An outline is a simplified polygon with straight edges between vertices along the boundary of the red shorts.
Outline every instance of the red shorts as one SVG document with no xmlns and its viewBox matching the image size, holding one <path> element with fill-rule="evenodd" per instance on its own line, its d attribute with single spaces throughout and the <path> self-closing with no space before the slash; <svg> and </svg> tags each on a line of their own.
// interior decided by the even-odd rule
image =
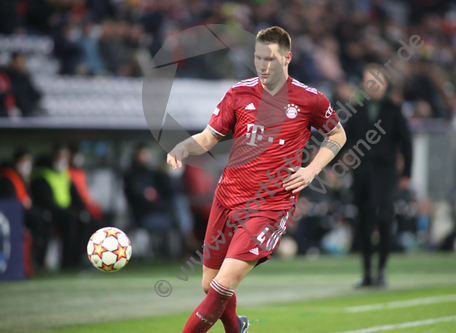
<svg viewBox="0 0 456 333">
<path fill-rule="evenodd" d="M 239 211 L 225 208 L 216 198 L 214 198 L 209 219 L 204 242 L 203 262 L 206 267 L 213 269 L 220 269 L 225 258 L 231 258 L 246 261 L 250 261 L 259 260 L 257 265 L 270 259 L 271 255 L 278 247 L 280 242 L 280 238 L 286 230 L 288 223 L 287 216 L 292 216 L 294 207 L 287 210 L 278 210 L 260 211 L 253 213 L 249 213 L 248 218 L 245 214 L 246 210 Z"/>
</svg>

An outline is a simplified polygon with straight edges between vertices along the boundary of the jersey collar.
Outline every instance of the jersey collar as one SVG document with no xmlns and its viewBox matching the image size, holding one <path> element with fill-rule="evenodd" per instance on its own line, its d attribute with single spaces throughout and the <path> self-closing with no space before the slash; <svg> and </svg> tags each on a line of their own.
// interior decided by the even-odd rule
<svg viewBox="0 0 456 333">
<path fill-rule="evenodd" d="M 258 83 L 259 89 L 261 94 L 266 93 L 270 96 L 276 96 L 279 94 L 285 92 L 283 91 L 285 88 L 285 83 L 282 87 L 275 95 L 272 95 L 266 90 L 264 88 L 259 77 L 258 78 Z M 291 88 L 292 79 L 293 80 L 289 74 L 286 82 L 288 91 L 289 92 Z"/>
</svg>

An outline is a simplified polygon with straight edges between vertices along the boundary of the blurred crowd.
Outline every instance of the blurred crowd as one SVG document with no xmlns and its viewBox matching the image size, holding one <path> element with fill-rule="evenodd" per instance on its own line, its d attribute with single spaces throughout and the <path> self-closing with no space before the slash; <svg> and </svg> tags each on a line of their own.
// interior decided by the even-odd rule
<svg viewBox="0 0 456 333">
<path fill-rule="evenodd" d="M 11 158 L 0 163 L 0 199 L 15 199 L 22 204 L 24 215 L 24 253 L 27 273 L 30 277 L 34 271 L 49 268 L 50 242 L 56 239 L 60 249 L 51 261 L 56 262 L 60 268 L 77 267 L 89 263 L 86 259 L 86 247 L 88 239 L 97 229 L 115 224 L 112 208 L 104 212 L 99 204 L 94 200 L 89 188 L 88 178 L 84 169 L 85 157 L 76 144 L 69 146 L 58 144 L 48 153 L 35 157 L 26 149 L 17 149 Z M 206 200 L 190 204 L 181 172 L 172 170 L 166 163 L 153 167 L 158 158 L 153 156 L 151 148 L 142 142 L 134 148 L 129 166 L 117 175 L 123 183 L 124 193 L 123 197 L 128 205 L 128 212 L 122 227 L 132 238 L 135 248 L 135 256 L 152 258 L 164 256 L 179 258 L 197 246 L 204 235 L 205 227 L 194 228 L 194 215 L 197 219 L 201 206 L 208 206 L 203 212 L 209 212 L 212 195 L 207 195 Z M 206 192 L 212 192 L 215 185 L 215 177 L 194 177 L 190 176 L 191 181 L 198 192 L 198 182 L 206 182 Z M 199 223 L 205 223 L 208 217 L 204 214 Z M 142 240 L 146 238 L 145 249 Z M 195 214 L 190 210 L 195 208 Z"/>
<path fill-rule="evenodd" d="M 0 164 L 0 199 L 16 199 L 22 204 L 24 211 L 25 260 L 28 274 L 32 275 L 34 270 L 49 269 L 49 248 L 52 241 L 59 240 L 58 260 L 60 267 L 77 267 L 90 264 L 86 259 L 86 244 L 92 233 L 98 229 L 107 226 L 120 226 L 130 237 L 135 248 L 135 258 L 155 258 L 159 257 L 188 258 L 202 244 L 219 173 L 206 171 L 202 168 L 187 166 L 183 169 L 174 170 L 167 165 L 163 156 L 157 156 L 149 145 L 140 142 L 132 150 L 130 162 L 114 175 L 123 185 L 123 197 L 127 205 L 127 214 L 120 217 L 113 207 L 102 209 L 90 192 L 91 187 L 85 166 L 86 154 L 76 145 L 56 145 L 48 153 L 34 156 L 27 149 L 19 149 L 7 160 Z M 349 172 L 342 177 L 336 175 L 330 164 L 321 175 L 323 182 L 329 184 L 324 194 L 306 187 L 300 195 L 305 198 L 304 216 L 289 228 L 279 255 L 286 256 L 300 254 L 311 256 L 326 253 L 341 255 L 360 250 L 360 236 L 357 222 L 358 210 L 354 203 L 353 186 L 353 174 Z M 417 201 L 412 190 L 401 187 L 395 196 L 395 218 L 391 245 L 393 251 L 411 251 L 419 249 L 429 249 L 433 210 L 433 204 L 429 201 Z M 440 245 L 441 249 L 453 250 L 454 232 Z M 398 172 L 403 166 L 403 159 L 398 155 Z M 320 180 L 314 180 L 313 185 L 317 188 L 323 188 Z M 374 234 L 374 247 L 378 242 L 378 234 Z M 203 164 L 208 162 L 201 158 Z"/>
<path fill-rule="evenodd" d="M 87 240 L 97 227 L 103 224 L 103 214 L 100 207 L 92 198 L 88 188 L 85 172 L 82 168 L 84 157 L 76 146 L 69 147 L 62 145 L 56 145 L 49 154 L 39 155 L 36 161 L 27 149 L 18 149 L 10 160 L 3 162 L 0 167 L 0 199 L 16 199 L 22 204 L 24 213 L 24 230 L 32 245 L 28 251 L 24 251 L 27 275 L 32 275 L 35 269 L 44 269 L 50 240 L 55 237 L 62 239 L 61 245 L 62 251 L 60 258 L 62 267 L 71 267 L 78 266 L 81 262 L 81 257 L 85 250 Z"/>
<path fill-rule="evenodd" d="M 240 27 L 254 34 L 260 29 L 274 25 L 283 26 L 290 34 L 293 41 L 293 60 L 290 66 L 290 74 L 301 82 L 320 88 L 328 95 L 344 98 L 358 85 L 361 71 L 366 63 L 375 62 L 382 64 L 395 57 L 395 53 L 401 46 L 399 39 L 407 41 L 410 36 L 419 35 L 426 44 L 408 61 L 403 63 L 391 92 L 397 101 L 406 101 L 404 111 L 408 118 L 451 117 L 456 107 L 455 83 L 456 57 L 456 2 L 443 0 L 296 0 L 290 1 L 268 0 L 235 1 L 177 0 L 3 0 L 0 5 L 0 34 L 35 34 L 52 36 L 54 43 L 54 56 L 60 60 L 60 74 L 143 76 L 152 58 L 168 38 L 190 27 L 203 24 L 227 24 Z M 253 76 L 246 70 L 235 70 L 237 60 L 222 50 L 199 57 L 194 61 L 180 61 L 176 75 L 211 79 L 232 78 L 240 79 Z M 169 60 L 182 59 L 182 48 L 175 44 Z"/>
<path fill-rule="evenodd" d="M 320 89 L 335 102 L 345 103 L 360 84 L 361 72 L 365 65 L 372 62 L 383 64 L 396 57 L 397 50 L 413 35 L 419 35 L 425 44 L 407 61 L 402 61 L 388 92 L 391 99 L 402 104 L 402 112 L 408 119 L 431 118 L 451 118 L 456 111 L 456 2 L 443 0 L 262 0 L 240 1 L 178 0 L 1 0 L 0 5 L 0 35 L 50 35 L 55 43 L 52 56 L 59 60 L 60 74 L 77 75 L 144 76 L 154 56 L 169 38 L 190 27 L 205 24 L 226 24 L 240 27 L 254 34 L 261 29 L 275 25 L 285 28 L 291 34 L 293 59 L 289 67 L 290 75 L 302 82 Z M 22 203 L 25 213 L 25 225 L 33 242 L 31 261 L 34 267 L 43 268 L 50 239 L 54 237 L 62 238 L 62 265 L 74 266 L 80 264 L 85 251 L 86 241 L 92 232 L 112 222 L 91 197 L 83 165 L 83 156 L 77 147 L 56 146 L 49 154 L 35 158 L 25 150 L 19 150 L 0 168 L 0 198 L 14 197 Z M 174 253 L 183 253 L 203 240 L 217 176 L 189 166 L 183 175 L 173 173 L 165 164 L 151 167 L 153 156 L 147 145 L 141 144 L 134 149 L 130 166 L 122 175 L 125 197 L 131 213 L 128 226 L 132 230 L 146 230 L 151 241 L 149 249 L 158 255 L 169 253 L 167 245 L 182 244 Z M 297 252 L 310 254 L 322 251 L 340 254 L 359 249 L 359 237 L 354 233 L 357 210 L 353 203 L 352 176 L 349 172 L 343 177 L 336 177 L 328 166 L 327 172 L 334 185 L 325 195 L 307 189 L 301 194 L 308 199 L 306 223 L 297 222 L 288 234 L 296 241 Z M 13 53 L 9 65 L 0 69 L 0 116 L 29 116 L 39 112 L 40 93 L 33 85 L 27 70 L 27 54 Z M 417 202 L 409 189 L 400 189 L 395 200 L 394 249 L 404 250 L 427 246 L 433 208 L 429 201 Z M 186 61 L 179 61 L 177 77 L 213 79 L 243 79 L 254 75 L 226 50 L 221 50 Z M 181 59 L 184 48 L 175 45 L 169 62 Z M 453 247 L 454 232 L 446 245 Z"/>
</svg>

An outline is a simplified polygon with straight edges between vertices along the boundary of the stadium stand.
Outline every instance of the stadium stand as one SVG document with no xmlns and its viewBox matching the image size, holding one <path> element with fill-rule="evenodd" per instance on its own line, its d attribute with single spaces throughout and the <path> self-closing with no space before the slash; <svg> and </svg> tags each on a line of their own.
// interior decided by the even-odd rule
<svg viewBox="0 0 456 333">
<path fill-rule="evenodd" d="M 293 38 L 293 60 L 290 66 L 291 76 L 324 92 L 334 102 L 346 98 L 360 83 L 360 74 L 364 65 L 373 61 L 382 64 L 393 58 L 402 45 L 399 41 L 418 34 L 424 41 L 424 46 L 397 70 L 399 74 L 390 93 L 397 101 L 403 102 L 402 110 L 414 132 L 416 157 L 412 181 L 418 199 L 426 203 L 429 197 L 446 203 L 448 191 L 454 188 L 453 168 L 455 161 L 452 147 L 448 143 L 452 138 L 451 120 L 456 109 L 455 71 L 456 65 L 456 6 L 449 1 L 401 0 L 356 0 L 292 1 L 268 0 L 215 2 L 203 0 L 184 1 L 142 0 L 109 1 L 102 0 L 62 1 L 33 0 L 29 1 L 3 0 L 0 4 L 0 72 L 8 66 L 14 53 L 27 54 L 27 70 L 34 85 L 42 94 L 39 114 L 34 117 L 0 117 L 0 126 L 12 147 L 19 138 L 32 146 L 38 142 L 59 141 L 106 140 L 113 153 L 106 164 L 93 162 L 92 166 L 112 169 L 110 188 L 118 188 L 119 171 L 126 168 L 121 159 L 129 151 L 119 142 L 128 141 L 127 146 L 132 146 L 135 140 L 150 140 L 149 126 L 145 123 L 142 102 L 143 79 L 152 59 L 167 39 L 189 28 L 204 24 L 227 24 L 239 27 L 254 34 L 260 29 L 274 25 L 284 26 Z M 238 80 L 255 75 L 239 64 L 239 60 L 224 50 L 185 61 L 180 61 L 167 110 L 190 133 L 200 130 L 206 125 L 212 111 L 228 87 Z M 341 223 L 352 220 L 355 214 L 350 207 L 349 178 L 330 205 L 332 214 L 316 212 L 315 239 L 298 247 L 303 251 L 314 244 L 319 244 L 323 234 Z M 403 195 L 411 206 L 428 207 L 421 213 L 414 211 L 412 218 L 429 215 L 432 209 L 415 200 L 411 194 Z M 170 53 L 170 62 L 181 57 L 182 45 L 177 45 L 174 53 Z M 350 208 L 348 213 L 334 214 L 340 207 Z M 443 236 L 434 236 L 433 244 L 438 244 Z M 416 232 L 413 228 L 398 228 L 405 232 Z M 108 209 L 117 209 L 115 199 Z M 437 162 L 431 166 L 427 161 L 431 158 Z M 9 152 L 4 150 L 1 156 L 7 156 Z"/>
</svg>

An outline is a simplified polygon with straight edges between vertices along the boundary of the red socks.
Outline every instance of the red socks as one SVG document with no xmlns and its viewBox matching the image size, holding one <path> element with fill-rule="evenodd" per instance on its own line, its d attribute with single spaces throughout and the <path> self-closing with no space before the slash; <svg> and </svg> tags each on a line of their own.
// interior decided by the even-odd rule
<svg viewBox="0 0 456 333">
<path fill-rule="evenodd" d="M 186 324 L 182 333 L 205 333 L 210 329 L 223 314 L 234 293 L 234 291 L 223 286 L 214 279 L 212 279 L 209 290 L 205 298 L 191 315 Z M 227 318 L 231 321 L 232 315 Z M 234 308 L 236 302 L 234 301 Z M 230 308 L 233 307 L 231 304 Z"/>
<path fill-rule="evenodd" d="M 229 300 L 223 313 L 220 318 L 224 326 L 225 330 L 226 333 L 238 333 L 239 331 L 239 321 L 238 317 L 236 313 L 236 307 L 237 303 L 236 294 L 235 295 L 234 291 L 232 296 Z"/>
</svg>

